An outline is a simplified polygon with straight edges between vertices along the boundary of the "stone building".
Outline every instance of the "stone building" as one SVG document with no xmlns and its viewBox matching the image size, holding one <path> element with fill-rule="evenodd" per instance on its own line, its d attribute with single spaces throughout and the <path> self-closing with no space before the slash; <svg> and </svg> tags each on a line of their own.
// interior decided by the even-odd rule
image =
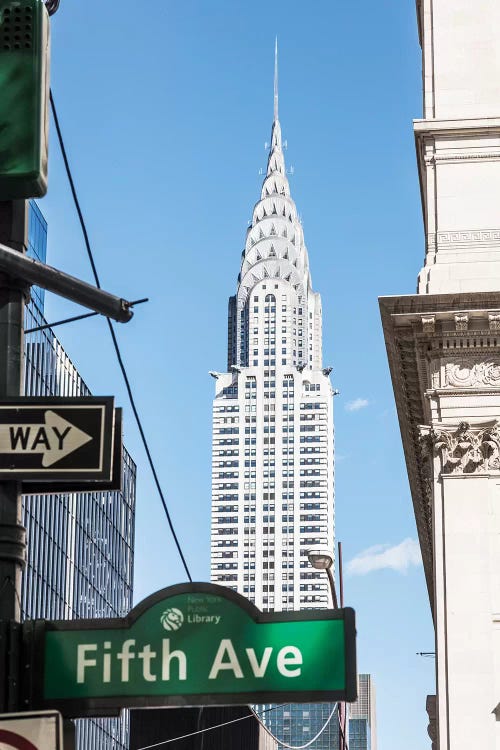
<svg viewBox="0 0 500 750">
<path fill-rule="evenodd" d="M 436 637 L 436 696 L 427 699 L 433 748 L 457 750 L 473 747 L 500 748 L 500 209 L 500 4 L 495 0 L 417 0 L 417 15 L 423 62 L 423 118 L 414 121 L 414 127 L 426 243 L 424 265 L 418 277 L 417 295 L 381 298 L 380 307 Z"/>
</svg>

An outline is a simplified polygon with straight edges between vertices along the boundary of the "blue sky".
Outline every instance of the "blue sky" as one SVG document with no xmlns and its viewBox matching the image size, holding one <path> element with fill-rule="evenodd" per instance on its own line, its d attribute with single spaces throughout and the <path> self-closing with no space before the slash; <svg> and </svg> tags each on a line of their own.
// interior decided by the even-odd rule
<svg viewBox="0 0 500 750">
<path fill-rule="evenodd" d="M 415 653 L 433 650 L 432 622 L 416 543 L 416 532 L 376 299 L 379 295 L 413 293 L 424 250 L 420 202 L 411 120 L 421 116 L 421 65 L 413 0 L 372 0 L 254 3 L 192 0 L 82 4 L 63 0 L 52 25 L 52 87 L 103 287 L 131 300 L 149 296 L 130 324 L 118 326 L 119 339 L 179 536 L 195 581 L 209 578 L 210 454 L 212 382 L 207 370 L 223 370 L 226 361 L 227 297 L 234 293 L 246 228 L 259 193 L 272 119 L 274 36 L 278 34 L 280 53 L 280 120 L 287 143 L 286 164 L 295 166 L 290 186 L 304 225 L 314 287 L 323 298 L 324 364 L 334 366 L 336 450 L 336 533 L 344 549 L 346 602 L 357 611 L 359 670 L 373 673 L 377 688 L 380 750 L 416 750 L 427 746 L 425 695 L 434 692 L 434 662 Z M 58 329 L 65 347 L 95 394 L 114 395 L 125 408 L 125 441 L 138 465 L 136 564 L 136 599 L 184 578 L 145 459 L 103 320 L 94 319 Z M 52 127 L 50 149 L 49 195 L 39 203 L 49 223 L 49 263 L 91 281 L 90 270 Z M 47 317 L 54 320 L 80 310 L 47 294 Z M 195 468 L 187 461 L 195 453 Z"/>
</svg>

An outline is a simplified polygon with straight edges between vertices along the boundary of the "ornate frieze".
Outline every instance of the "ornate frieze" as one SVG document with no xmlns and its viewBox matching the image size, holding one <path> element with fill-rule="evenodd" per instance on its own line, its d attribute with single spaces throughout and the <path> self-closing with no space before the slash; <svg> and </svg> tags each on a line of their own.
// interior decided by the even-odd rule
<svg viewBox="0 0 500 750">
<path fill-rule="evenodd" d="M 477 425 L 472 426 L 464 421 L 457 426 L 449 426 L 443 425 L 438 428 L 420 427 L 422 457 L 439 456 L 441 460 L 441 471 L 443 475 L 484 473 L 495 471 L 500 471 L 500 423 L 496 421 L 482 426 Z"/>
<path fill-rule="evenodd" d="M 462 390 L 484 388 L 490 391 L 495 388 L 500 388 L 500 356 L 472 352 L 467 355 L 449 357 L 435 356 L 430 358 L 429 367 L 429 379 L 432 389 L 458 389 Z"/>
<path fill-rule="evenodd" d="M 460 388 L 467 387 L 496 386 L 500 387 L 500 358 L 489 358 L 485 361 L 479 361 L 473 362 L 465 360 L 449 362 L 446 363 L 444 373 L 444 387 L 453 387 Z"/>
<path fill-rule="evenodd" d="M 426 236 L 426 253 L 433 255 L 438 251 L 444 255 L 460 253 L 464 251 L 477 253 L 492 252 L 490 251 L 498 252 L 500 245 L 500 229 L 486 229 L 484 230 L 472 229 L 467 230 L 429 232 Z"/>
</svg>

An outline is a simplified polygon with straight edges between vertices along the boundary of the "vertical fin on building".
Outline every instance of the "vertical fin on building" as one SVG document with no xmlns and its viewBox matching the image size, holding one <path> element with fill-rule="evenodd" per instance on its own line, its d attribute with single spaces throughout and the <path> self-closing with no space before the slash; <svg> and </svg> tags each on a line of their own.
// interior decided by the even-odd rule
<svg viewBox="0 0 500 750">
<path fill-rule="evenodd" d="M 237 363 L 237 330 L 236 332 L 237 320 L 236 296 L 230 296 L 228 303 L 228 341 L 227 364 L 228 371 L 230 371 L 232 365 Z"/>
<path fill-rule="evenodd" d="M 278 119 L 278 46 L 277 35 L 275 38 L 275 56 L 274 79 L 274 121 L 276 122 Z"/>
</svg>

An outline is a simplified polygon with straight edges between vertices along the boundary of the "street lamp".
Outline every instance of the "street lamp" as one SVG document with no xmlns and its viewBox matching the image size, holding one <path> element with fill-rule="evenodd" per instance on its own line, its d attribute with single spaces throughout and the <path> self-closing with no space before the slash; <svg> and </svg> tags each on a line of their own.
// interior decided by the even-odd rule
<svg viewBox="0 0 500 750">
<path fill-rule="evenodd" d="M 309 561 L 313 568 L 320 570 L 326 570 L 330 585 L 334 609 L 338 609 L 338 604 L 334 577 L 332 570 L 334 559 L 334 553 L 327 547 L 322 546 L 309 550 L 308 555 Z M 346 740 L 345 733 L 347 722 L 347 715 L 346 704 L 343 702 L 339 702 L 339 712 L 338 716 L 339 722 L 339 745 L 342 750 L 346 750 L 347 745 Z M 339 566 L 340 580 L 341 606 L 343 606 L 342 570 L 341 563 L 342 558 L 341 551 L 341 545 L 339 542 Z"/>
<path fill-rule="evenodd" d="M 326 547 L 316 547 L 308 551 L 308 558 L 310 563 L 316 570 L 326 570 L 330 585 L 334 610 L 338 608 L 338 604 L 335 583 L 332 571 L 332 569 L 334 558 L 334 553 Z"/>
</svg>

